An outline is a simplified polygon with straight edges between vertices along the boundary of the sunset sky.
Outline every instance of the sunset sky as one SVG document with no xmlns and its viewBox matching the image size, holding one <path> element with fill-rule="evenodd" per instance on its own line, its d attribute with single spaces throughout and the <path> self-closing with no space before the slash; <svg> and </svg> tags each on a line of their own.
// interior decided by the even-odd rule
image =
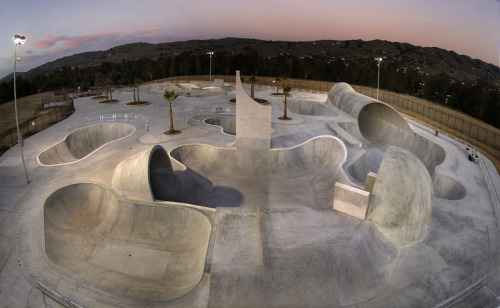
<svg viewBox="0 0 500 308">
<path fill-rule="evenodd" d="M 17 67 L 17 71 L 25 71 L 58 58 L 87 51 L 105 50 L 114 46 L 134 42 L 159 43 L 195 39 L 206 39 L 232 37 L 302 41 L 329 39 L 335 40 L 358 39 L 368 40 L 377 39 L 409 43 L 429 47 L 439 47 L 498 65 L 500 60 L 500 0 L 377 0 L 253 0 L 249 1 L 219 0 L 206 1 L 198 0 L 104 0 L 100 1 L 44 0 L 19 0 L 0 2 L 0 78 L 12 73 L 14 52 L 13 34 L 27 35 L 26 45 L 18 47 L 18 55 L 22 58 Z"/>
</svg>

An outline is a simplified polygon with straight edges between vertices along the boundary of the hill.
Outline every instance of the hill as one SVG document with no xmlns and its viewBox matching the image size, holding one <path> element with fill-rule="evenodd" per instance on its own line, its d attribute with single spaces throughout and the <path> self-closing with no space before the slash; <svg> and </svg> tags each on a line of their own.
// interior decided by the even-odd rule
<svg viewBox="0 0 500 308">
<path fill-rule="evenodd" d="M 358 40 L 347 40 L 343 41 L 327 40 L 294 42 L 290 41 L 268 41 L 255 39 L 237 38 L 224 38 L 209 40 L 194 40 L 177 42 L 153 44 L 145 43 L 136 43 L 117 46 L 105 51 L 86 52 L 64 57 L 40 66 L 22 74 L 23 78 L 29 78 L 39 74 L 45 74 L 62 67 L 88 67 L 97 66 L 104 62 L 116 63 L 125 60 L 135 60 L 145 58 L 156 58 L 162 56 L 174 55 L 185 52 L 196 54 L 205 54 L 209 51 L 220 52 L 225 52 L 229 51 L 235 54 L 251 51 L 256 52 L 262 57 L 273 57 L 279 55 L 291 55 L 302 58 L 307 57 L 321 58 L 326 61 L 333 61 L 341 59 L 348 62 L 353 61 L 360 63 L 372 63 L 374 58 L 380 56 L 397 63 L 400 67 L 418 70 L 421 74 L 434 75 L 445 73 L 451 77 L 461 80 L 486 80 L 500 87 L 500 72 L 499 67 L 465 55 L 460 55 L 455 52 L 433 47 L 422 47 L 404 43 L 379 40 L 368 41 Z M 9 80 L 13 77 L 10 75 L 0 81 Z"/>
</svg>

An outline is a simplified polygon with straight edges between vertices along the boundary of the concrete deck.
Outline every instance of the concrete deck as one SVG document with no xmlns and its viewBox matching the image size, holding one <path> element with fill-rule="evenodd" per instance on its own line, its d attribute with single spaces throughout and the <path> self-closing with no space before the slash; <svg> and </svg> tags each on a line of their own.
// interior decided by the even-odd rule
<svg viewBox="0 0 500 308">
<path fill-rule="evenodd" d="M 43 298 L 34 279 L 78 304 L 88 307 L 444 307 L 497 307 L 500 302 L 500 241 L 499 220 L 500 208 L 493 189 L 500 191 L 500 177 L 485 157 L 478 165 L 468 161 L 465 149 L 446 137 L 437 137 L 423 129 L 414 130 L 398 113 L 382 104 L 350 92 L 343 84 L 327 95 L 291 91 L 289 121 L 277 120 L 283 113 L 283 98 L 269 95 L 275 88 L 256 87 L 256 97 L 268 99 L 272 127 L 240 127 L 232 120 L 237 112 L 227 101 L 237 96 L 234 85 L 214 90 L 206 84 L 144 85 L 140 97 L 152 104 L 142 107 L 127 107 L 133 93 L 125 89 L 113 94 L 118 104 L 101 105 L 87 97 L 75 99 L 76 112 L 71 117 L 25 140 L 24 151 L 31 183 L 26 185 L 18 145 L 0 157 L 0 307 L 44 307 Z M 365 221 L 333 210 L 335 182 L 364 190 L 367 172 L 378 173 Z M 184 94 L 173 102 L 175 128 L 183 134 L 168 136 L 162 133 L 169 128 L 168 105 L 161 93 L 170 86 Z M 258 141 L 258 150 L 267 152 L 265 160 L 251 149 Z M 343 106 L 343 100 L 357 100 L 353 107 Z M 241 128 L 247 136 L 236 143 Z M 67 144 L 73 137 L 79 148 Z M 237 154 L 239 144 L 248 151 Z M 258 159 L 254 171 L 250 159 Z M 418 186 L 413 186 L 412 177 L 418 178 Z M 390 191 L 399 191 L 397 199 Z M 270 143 L 263 134 L 270 134 Z"/>
</svg>

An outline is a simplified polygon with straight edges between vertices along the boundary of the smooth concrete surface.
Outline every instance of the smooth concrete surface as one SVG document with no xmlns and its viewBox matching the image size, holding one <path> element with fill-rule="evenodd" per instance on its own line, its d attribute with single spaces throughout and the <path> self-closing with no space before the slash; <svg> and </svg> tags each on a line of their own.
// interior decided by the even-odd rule
<svg viewBox="0 0 500 308">
<path fill-rule="evenodd" d="M 182 208 L 129 202 L 117 200 L 107 189 L 97 184 L 79 183 L 60 188 L 49 196 L 44 206 L 44 220 L 45 250 L 49 259 L 55 264 L 87 280 L 112 293 L 124 296 L 132 296 L 148 300 L 159 301 L 170 300 L 184 295 L 193 289 L 203 276 L 205 260 L 211 229 L 210 216 L 191 208 Z"/>
<path fill-rule="evenodd" d="M 84 158 L 108 143 L 114 141 L 124 138 L 132 134 L 135 130 L 134 126 L 128 124 L 116 123 L 110 123 L 108 124 L 102 124 L 94 125 L 79 129 L 66 136 L 63 141 L 43 152 L 38 157 L 39 162 L 44 165 L 53 165 L 70 163 Z"/>
<path fill-rule="evenodd" d="M 340 89 L 336 107 L 328 101 L 330 95 L 291 91 L 296 100 L 316 102 L 336 112 L 336 116 L 299 114 L 289 110 L 292 121 L 281 121 L 283 98 L 270 95 L 276 88 L 257 87 L 256 96 L 269 100 L 270 123 L 263 129 L 247 126 L 252 136 L 240 143 L 216 126 L 203 123 L 204 119 L 220 117 L 219 109 L 238 117 L 228 101 L 237 95 L 235 84 L 185 86 L 165 83 L 146 85 L 141 88 L 141 98 L 152 104 L 131 110 L 125 104 L 133 98 L 132 89 L 122 89 L 112 94 L 120 103 L 103 106 L 86 97 L 75 99 L 76 112 L 68 119 L 26 139 L 24 150 L 31 183 L 26 185 L 17 145 L 0 157 L 0 307 L 45 307 L 34 278 L 71 301 L 88 307 L 497 307 L 500 294 L 500 243 L 497 213 L 500 207 L 491 197 L 500 186 L 500 178 L 488 160 L 476 165 L 469 161 L 462 145 L 412 125 L 410 132 L 399 120 L 386 124 L 384 107 L 368 107 L 363 115 L 348 113 L 349 108 L 364 109 L 356 101 L 374 101 Z M 104 124 L 101 119 L 114 119 L 115 123 L 131 124 L 136 130 L 127 137 L 109 143 L 85 158 L 69 164 L 41 165 L 36 156 L 68 136 L 67 124 L 76 122 L 85 127 Z M 377 174 L 372 192 L 385 200 L 399 200 L 393 211 L 382 201 L 374 208 L 395 214 L 386 218 L 363 220 L 332 210 L 336 183 L 364 190 L 368 172 Z M 414 221 L 425 227 L 425 219 L 403 212 L 416 210 L 413 200 L 402 201 L 402 196 L 432 199 L 428 228 L 410 236 L 409 226 Z M 177 88 L 182 94 L 173 106 L 174 126 L 183 133 L 172 137 L 162 134 L 168 127 L 168 105 L 161 96 L 165 88 Z M 359 125 L 391 132 L 398 144 L 386 144 L 382 136 L 363 136 Z M 391 145 L 402 151 L 403 163 L 397 168 L 383 161 L 392 156 Z M 124 117 L 105 116 L 132 112 L 148 119 L 148 126 Z M 248 149 L 256 148 L 249 156 L 235 154 L 240 144 Z M 391 237 L 390 222 L 396 223 L 403 237 Z M 190 252 L 176 260 L 176 248 Z M 238 171 L 238 162 L 243 160 L 245 174 Z M 426 188 L 418 191 L 412 186 L 423 182 Z M 180 268 L 183 273 L 161 275 Z M 399 215 L 404 219 L 396 222 L 391 218 Z M 344 131 L 330 129 L 333 123 Z"/>
<path fill-rule="evenodd" d="M 357 125 L 349 124 L 343 128 L 360 139 L 365 146 L 366 156 L 361 156 L 360 159 L 352 163 L 351 170 L 362 168 L 363 172 L 358 172 L 354 171 L 353 177 L 357 180 L 363 183 L 366 181 L 366 173 L 365 160 L 374 161 L 368 164 L 374 166 L 380 165 L 384 151 L 390 146 L 394 146 L 405 149 L 418 157 L 424 164 L 431 175 L 434 173 L 434 169 L 444 161 L 445 153 L 442 147 L 415 133 L 411 129 L 409 125 L 401 115 L 393 108 L 387 104 L 357 93 L 347 83 L 338 83 L 331 88 L 328 94 L 326 104 L 337 107 L 350 116 L 357 120 Z M 379 168 L 375 168 L 367 170 L 376 173 Z"/>
<path fill-rule="evenodd" d="M 368 218 L 392 245 L 399 247 L 414 245 L 423 241 L 429 233 L 432 214 L 433 199 L 434 193 L 431 179 L 426 169 L 419 159 L 411 153 L 397 147 L 389 147 L 384 156 L 370 197 Z"/>
</svg>

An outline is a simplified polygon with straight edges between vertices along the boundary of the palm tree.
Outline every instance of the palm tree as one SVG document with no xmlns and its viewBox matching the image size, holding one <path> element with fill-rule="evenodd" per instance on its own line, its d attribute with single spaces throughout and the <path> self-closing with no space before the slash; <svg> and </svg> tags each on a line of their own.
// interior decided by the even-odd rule
<svg viewBox="0 0 500 308">
<path fill-rule="evenodd" d="M 137 99 L 138 103 L 141 103 L 139 95 L 139 88 L 143 82 L 140 78 L 135 78 L 134 83 L 134 88 L 138 89 L 137 90 Z M 135 101 L 135 91 L 134 93 L 134 103 Z"/>
<path fill-rule="evenodd" d="M 283 86 L 283 93 L 285 98 L 284 105 L 284 113 L 283 117 L 279 117 L 279 119 L 284 120 L 290 120 L 293 118 L 289 118 L 287 115 L 287 97 L 291 90 L 291 86 L 290 85 L 287 85 Z"/>
<path fill-rule="evenodd" d="M 255 83 L 259 81 L 259 79 L 257 79 L 255 75 L 251 75 L 249 78 L 249 80 L 251 84 L 251 98 L 254 99 L 255 99 L 254 95 L 255 87 Z"/>
<path fill-rule="evenodd" d="M 178 131 L 174 130 L 173 122 L 172 109 L 172 101 L 174 101 L 178 96 L 179 95 L 175 93 L 175 90 L 170 91 L 166 90 L 165 89 L 164 96 L 163 94 L 164 99 L 168 101 L 169 103 L 170 126 L 170 130 L 167 132 L 164 133 L 167 134 L 172 135 L 181 133 L 181 131 Z"/>
<path fill-rule="evenodd" d="M 287 76 L 285 75 L 284 74 L 281 78 L 282 83 L 282 87 L 284 90 L 286 79 L 287 81 Z M 286 98 L 286 95 L 285 96 Z"/>
</svg>

